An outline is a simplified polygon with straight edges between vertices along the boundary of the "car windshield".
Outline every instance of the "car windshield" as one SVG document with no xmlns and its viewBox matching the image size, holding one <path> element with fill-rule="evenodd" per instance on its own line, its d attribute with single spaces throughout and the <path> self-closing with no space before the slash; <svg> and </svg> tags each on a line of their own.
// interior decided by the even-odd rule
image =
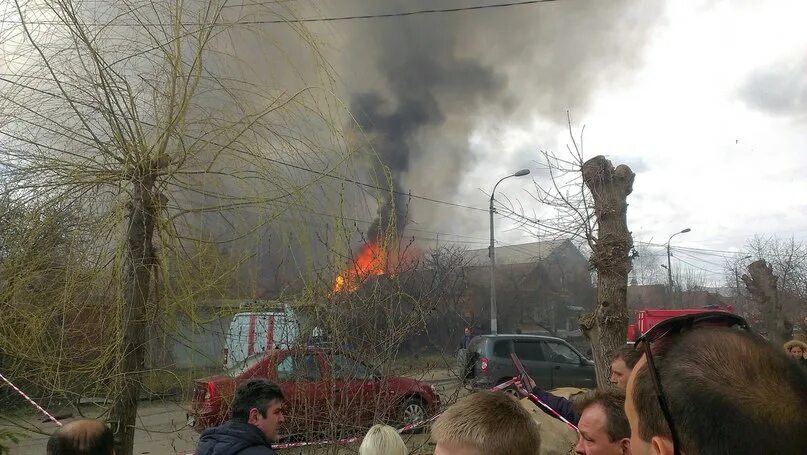
<svg viewBox="0 0 807 455">
<path fill-rule="evenodd" d="M 345 355 L 340 353 L 332 353 L 328 355 L 327 360 L 329 366 L 331 370 L 332 376 L 336 379 L 362 379 L 370 377 L 367 367 L 360 362 Z"/>
<path fill-rule="evenodd" d="M 234 365 L 230 367 L 225 370 L 224 374 L 231 377 L 235 377 L 250 368 L 259 363 L 261 359 L 265 358 L 266 353 L 259 353 L 252 356 L 248 357 L 241 362 Z"/>
</svg>

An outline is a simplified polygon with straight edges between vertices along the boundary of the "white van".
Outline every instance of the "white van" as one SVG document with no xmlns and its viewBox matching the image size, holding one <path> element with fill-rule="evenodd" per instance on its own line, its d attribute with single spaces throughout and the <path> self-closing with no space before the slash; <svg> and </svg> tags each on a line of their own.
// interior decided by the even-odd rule
<svg viewBox="0 0 807 455">
<path fill-rule="evenodd" d="M 286 304 L 269 311 L 236 313 L 233 317 L 226 338 L 224 353 L 224 369 L 230 369 L 240 364 L 249 357 L 273 349 L 285 349 L 298 342 L 300 328 L 297 316 Z"/>
</svg>

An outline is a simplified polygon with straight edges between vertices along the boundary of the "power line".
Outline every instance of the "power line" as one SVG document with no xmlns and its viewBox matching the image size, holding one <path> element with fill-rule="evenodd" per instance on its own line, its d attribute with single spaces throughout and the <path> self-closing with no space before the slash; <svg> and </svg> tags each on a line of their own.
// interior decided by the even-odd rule
<svg viewBox="0 0 807 455">
<path fill-rule="evenodd" d="M 480 208 L 454 202 L 441 200 L 425 196 L 418 195 L 407 192 L 398 191 L 390 188 L 386 188 L 352 179 L 347 177 L 336 175 L 321 171 L 285 162 L 284 161 L 271 158 L 263 158 L 267 161 L 282 165 L 299 170 L 316 174 L 322 176 L 331 178 L 354 184 L 360 186 L 409 197 L 430 202 L 478 211 L 488 212 L 488 209 Z M 225 145 L 212 142 L 207 142 L 213 145 L 227 148 L 233 151 L 241 151 Z M 204 141 L 203 139 L 194 137 L 187 135 L 191 138 Z"/>
<path fill-rule="evenodd" d="M 723 272 L 720 272 L 706 269 L 693 264 L 683 259 L 679 258 L 678 259 L 679 261 L 701 271 L 706 272 L 713 275 L 723 275 Z"/>
<path fill-rule="evenodd" d="M 446 243 L 459 243 L 478 244 L 482 245 L 487 244 L 489 240 L 486 238 L 476 237 L 458 233 L 435 231 L 403 226 L 403 232 L 407 231 L 425 233 L 443 237 Z M 301 211 L 320 216 L 369 225 L 373 224 L 374 221 L 358 218 L 354 218 L 330 213 L 322 212 L 305 207 L 297 206 L 296 208 Z M 315 222 L 310 220 L 297 218 L 294 220 L 310 225 L 323 226 L 327 226 L 327 223 Z M 433 238 L 418 237 L 414 236 L 412 237 L 424 240 L 437 240 L 437 237 Z M 456 240 L 452 241 L 450 237 L 463 238 L 468 240 Z"/>
<path fill-rule="evenodd" d="M 331 17 L 288 19 L 241 21 L 216 23 L 184 23 L 180 25 L 209 26 L 253 25 L 264 24 L 310 23 L 323 22 L 333 22 L 372 19 L 390 18 L 432 14 L 441 14 L 503 8 L 555 2 L 560 0 L 525 0 L 521 1 L 462 7 L 435 9 L 426 9 L 402 12 L 343 16 Z M 102 23 L 94 23 L 90 25 L 101 25 L 105 27 L 131 27 L 154 26 L 172 26 L 177 25 L 172 23 L 148 23 L 126 24 Z M 25 21 L 26 24 L 49 25 L 55 25 L 62 24 L 62 21 Z M 21 24 L 23 21 L 0 20 L 3 23 Z"/>
<path fill-rule="evenodd" d="M 693 260 L 714 266 L 722 268 L 726 265 L 724 264 L 720 264 L 703 259 L 691 254 L 684 251 L 678 251 L 679 255 L 678 255 L 674 256 L 676 257 L 680 260 L 681 256 L 680 255 L 682 255 Z"/>
<path fill-rule="evenodd" d="M 273 158 L 265 157 L 263 159 L 269 162 L 282 165 L 291 168 L 342 181 L 356 185 L 404 196 L 435 203 L 477 211 L 488 212 L 488 209 L 476 207 L 449 201 L 440 200 L 435 198 L 413 194 L 409 192 L 398 191 L 388 187 L 387 188 L 363 182 L 350 178 L 325 172 L 294 164 Z M 227 149 L 236 152 L 244 152 L 244 150 L 237 149 L 228 144 L 221 144 L 204 138 L 186 134 L 188 138 Z M 4 81 L 14 85 L 19 85 L 22 87 L 60 99 L 65 99 L 61 96 L 44 90 L 18 84 L 6 78 L 0 77 L 0 81 Z M 139 118 L 138 121 L 144 125 L 155 128 L 157 126 Z M 86 103 L 79 102 L 74 100 L 78 104 L 92 108 L 96 107 Z"/>
<path fill-rule="evenodd" d="M 720 250 L 716 249 L 700 248 L 693 247 L 675 246 L 671 246 L 672 249 L 681 250 L 686 250 L 694 252 L 723 253 L 720 257 L 726 257 L 734 255 L 741 255 L 746 253 L 746 251 L 739 250 L 739 251 Z M 643 245 L 659 247 L 666 248 L 667 244 L 661 244 L 649 242 L 636 241 L 635 243 Z"/>
</svg>

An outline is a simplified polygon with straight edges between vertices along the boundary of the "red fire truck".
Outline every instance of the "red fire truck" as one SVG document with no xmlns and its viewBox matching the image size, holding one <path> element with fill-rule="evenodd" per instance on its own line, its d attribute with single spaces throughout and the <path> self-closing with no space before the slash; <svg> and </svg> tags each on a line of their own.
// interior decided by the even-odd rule
<svg viewBox="0 0 807 455">
<path fill-rule="evenodd" d="M 635 342 L 636 339 L 657 324 L 665 320 L 673 317 L 710 311 L 723 311 L 733 313 L 733 309 L 732 305 L 722 306 L 713 305 L 701 308 L 671 309 L 645 309 L 636 311 L 635 318 L 635 322 L 628 325 L 627 337 L 629 342 Z"/>
</svg>

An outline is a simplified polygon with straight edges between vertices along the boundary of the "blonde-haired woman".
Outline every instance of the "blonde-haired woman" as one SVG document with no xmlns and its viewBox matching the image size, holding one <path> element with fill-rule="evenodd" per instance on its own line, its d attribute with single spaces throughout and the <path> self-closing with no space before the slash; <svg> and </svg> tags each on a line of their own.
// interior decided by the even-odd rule
<svg viewBox="0 0 807 455">
<path fill-rule="evenodd" d="M 359 455 L 408 455 L 408 450 L 398 432 L 393 428 L 387 425 L 377 424 L 370 429 L 365 436 L 359 450 Z"/>
</svg>

